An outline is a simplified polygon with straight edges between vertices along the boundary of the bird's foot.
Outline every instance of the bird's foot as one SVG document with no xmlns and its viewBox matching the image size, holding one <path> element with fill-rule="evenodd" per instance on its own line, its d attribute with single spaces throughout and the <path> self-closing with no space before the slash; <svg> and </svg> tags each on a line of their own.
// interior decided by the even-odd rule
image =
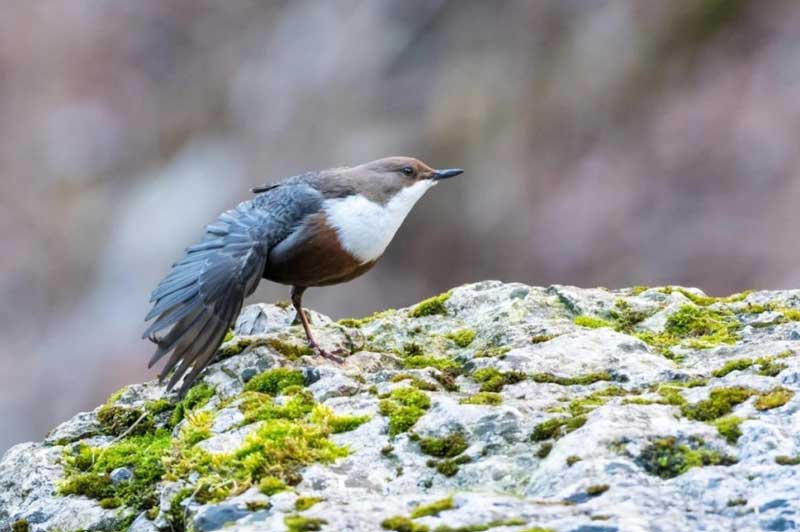
<svg viewBox="0 0 800 532">
<path fill-rule="evenodd" d="M 337 349 L 336 351 L 332 352 L 327 351 L 320 346 L 314 342 L 310 342 L 309 347 L 313 350 L 314 354 L 333 361 L 340 364 L 344 362 L 344 358 L 340 355 L 345 353 L 346 351 L 342 349 Z"/>
</svg>

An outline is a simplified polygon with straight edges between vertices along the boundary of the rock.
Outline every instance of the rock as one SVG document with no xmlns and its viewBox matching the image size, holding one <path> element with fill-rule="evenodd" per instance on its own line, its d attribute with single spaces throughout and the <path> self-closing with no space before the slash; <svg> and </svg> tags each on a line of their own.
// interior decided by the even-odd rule
<svg viewBox="0 0 800 532">
<path fill-rule="evenodd" d="M 332 397 L 347 396 L 355 394 L 359 388 L 359 384 L 355 381 L 342 373 L 339 368 L 320 368 L 320 370 L 314 374 L 314 382 L 307 387 L 312 393 L 317 401 L 323 402 Z"/>
<path fill-rule="evenodd" d="M 117 485 L 121 483 L 130 481 L 133 477 L 133 472 L 129 468 L 123 467 L 119 467 L 119 468 L 112 470 L 109 476 L 113 484 Z"/>
<path fill-rule="evenodd" d="M 800 523 L 800 291 L 764 291 L 714 299 L 695 289 L 670 287 L 611 290 L 484 281 L 458 288 L 416 306 L 337 323 L 320 314 L 308 312 L 324 346 L 353 351 L 342 365 L 308 356 L 291 306 L 259 304 L 243 309 L 231 338 L 188 398 L 179 404 L 156 383 L 129 386 L 111 398 L 106 406 L 147 414 L 144 427 L 119 439 L 94 412 L 80 413 L 53 430 L 43 442 L 16 445 L 0 459 L 0 531 L 25 518 L 31 530 L 111 530 L 128 526 L 138 532 L 177 530 L 283 531 L 289 529 L 368 532 L 384 529 L 484 529 L 519 532 L 536 527 L 558 531 L 607 532 L 619 530 L 792 530 Z"/>
<path fill-rule="evenodd" d="M 59 425 L 50 432 L 45 439 L 45 443 L 52 445 L 62 444 L 97 435 L 102 434 L 102 426 L 98 421 L 95 412 L 83 412 L 78 414 L 71 419 Z"/>
<path fill-rule="evenodd" d="M 159 529 L 154 522 L 147 517 L 146 512 L 142 512 L 133 522 L 127 532 L 158 532 Z"/>
<path fill-rule="evenodd" d="M 193 519 L 194 529 L 200 532 L 208 532 L 221 529 L 232 523 L 249 515 L 251 513 L 245 508 L 241 508 L 237 505 L 227 504 L 215 504 L 203 506 L 196 514 Z"/>
</svg>

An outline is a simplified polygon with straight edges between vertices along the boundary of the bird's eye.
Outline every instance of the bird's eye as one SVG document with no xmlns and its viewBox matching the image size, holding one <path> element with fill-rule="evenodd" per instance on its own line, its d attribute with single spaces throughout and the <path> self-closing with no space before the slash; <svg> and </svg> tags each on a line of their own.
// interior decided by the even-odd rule
<svg viewBox="0 0 800 532">
<path fill-rule="evenodd" d="M 402 173 L 407 176 L 411 176 L 413 173 L 413 168 L 409 166 L 407 166 L 402 169 Z"/>
</svg>

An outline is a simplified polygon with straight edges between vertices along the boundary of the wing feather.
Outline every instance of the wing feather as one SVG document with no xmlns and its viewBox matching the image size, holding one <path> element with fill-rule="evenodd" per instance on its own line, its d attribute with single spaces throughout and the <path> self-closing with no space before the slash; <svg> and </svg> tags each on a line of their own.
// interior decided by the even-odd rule
<svg viewBox="0 0 800 532">
<path fill-rule="evenodd" d="M 307 215 L 319 211 L 323 195 L 306 183 L 295 181 L 290 184 L 273 187 L 255 198 L 221 214 L 215 222 L 207 226 L 204 238 L 197 244 L 187 248 L 185 256 L 173 264 L 172 269 L 151 294 L 152 307 L 145 320 L 153 320 L 142 337 L 150 337 L 158 346 L 150 361 L 150 367 L 168 354 L 170 355 L 160 374 L 162 380 L 172 371 L 167 387 L 171 389 L 183 379 L 179 394 L 183 395 L 193 384 L 202 371 L 213 359 L 229 328 L 233 325 L 246 297 L 254 291 L 264 274 L 270 249 L 289 235 Z M 155 335 L 167 330 L 162 338 Z"/>
</svg>

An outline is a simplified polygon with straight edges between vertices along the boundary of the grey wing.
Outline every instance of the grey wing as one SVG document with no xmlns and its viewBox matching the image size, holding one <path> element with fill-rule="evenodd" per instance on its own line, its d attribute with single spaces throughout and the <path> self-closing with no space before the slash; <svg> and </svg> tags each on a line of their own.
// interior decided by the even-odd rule
<svg viewBox="0 0 800 532">
<path fill-rule="evenodd" d="M 172 353 L 160 375 L 161 380 L 175 367 L 167 388 L 172 388 L 192 366 L 180 389 L 181 396 L 190 388 L 201 371 L 209 364 L 240 311 L 245 298 L 254 291 L 263 275 L 270 249 L 288 235 L 309 212 L 316 212 L 321 201 L 320 193 L 304 184 L 291 186 L 280 186 L 221 215 L 215 223 L 206 227 L 206 234 L 200 243 L 187 249 L 185 257 L 173 265 L 172 269 L 150 296 L 153 306 L 145 321 L 155 319 L 143 334 L 159 345 L 149 364 L 149 368 L 167 354 Z M 169 328 L 169 332 L 160 338 L 155 336 L 158 332 Z"/>
<path fill-rule="evenodd" d="M 255 194 L 261 194 L 283 186 L 301 184 L 307 184 L 311 185 L 319 176 L 319 172 L 313 171 L 285 178 L 277 183 L 267 184 L 262 185 L 251 188 L 251 192 Z"/>
</svg>

